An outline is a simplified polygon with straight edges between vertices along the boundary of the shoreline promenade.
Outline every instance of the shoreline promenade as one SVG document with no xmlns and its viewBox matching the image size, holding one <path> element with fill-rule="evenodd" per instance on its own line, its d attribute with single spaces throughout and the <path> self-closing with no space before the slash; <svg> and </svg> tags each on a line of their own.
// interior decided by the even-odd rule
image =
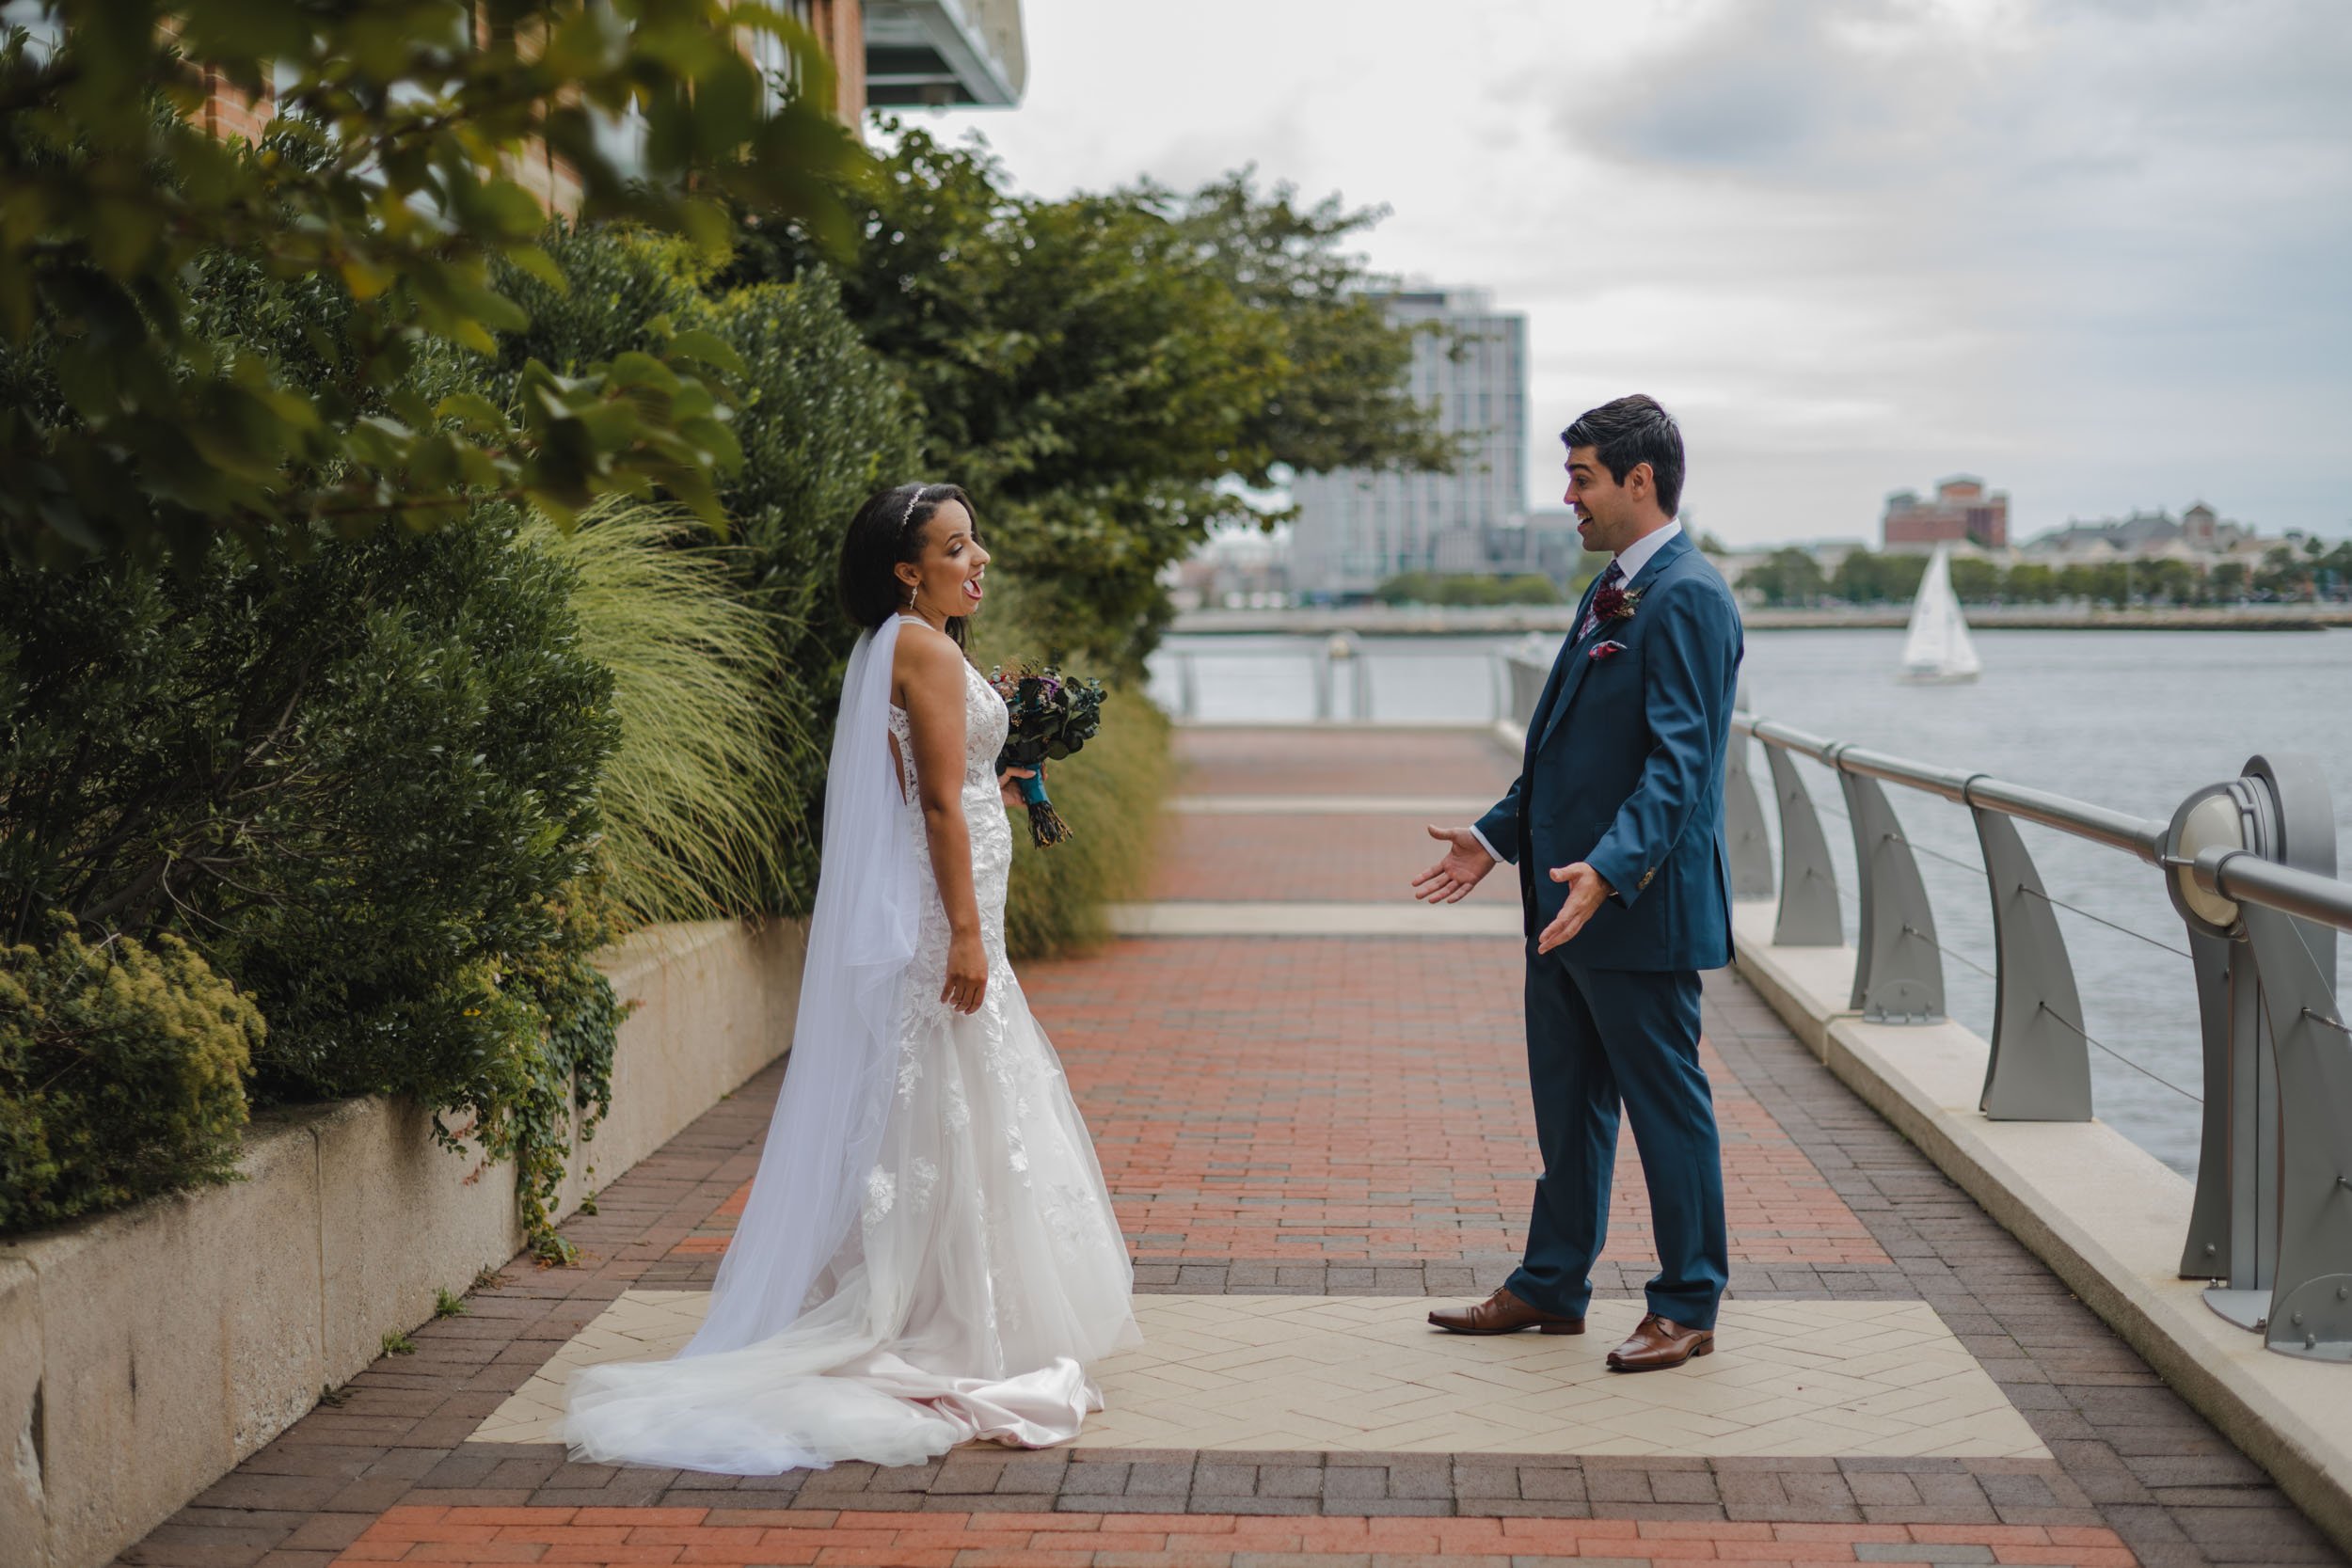
<svg viewBox="0 0 2352 1568">
<path fill-rule="evenodd" d="M 360 1375 L 122 1557 L 125 1564 L 310 1568 L 358 1562 L 1296 1568 L 1732 1560 L 1782 1563 L 2307 1564 L 2344 1560 L 2287 1498 L 2039 1261 L 1804 1050 L 1750 987 L 1726 972 L 1707 976 L 1707 1055 L 1724 1131 L 1734 1275 L 1716 1355 L 1677 1372 L 1614 1378 L 1599 1361 L 1638 1315 L 1649 1261 L 1645 1204 L 1629 1134 L 1588 1336 L 1458 1339 L 1426 1326 L 1427 1307 L 1490 1290 L 1516 1261 L 1535 1161 L 1520 1041 L 1518 911 L 1507 875 L 1446 911 L 1413 905 L 1406 883 L 1431 855 L 1422 821 L 1461 818 L 1506 784 L 1513 759 L 1484 731 L 1185 728 L 1153 902 L 1119 911 L 1125 936 L 1090 958 L 1024 966 L 1023 980 L 1073 1079 L 1133 1250 L 1146 1345 L 1099 1368 L 1110 1404 L 1074 1447 L 1031 1453 L 972 1447 L 924 1466 L 741 1478 L 568 1464 L 551 1426 L 564 1376 L 585 1362 L 661 1354 L 690 1334 L 733 1227 L 784 1069 L 771 1067 L 599 1195 L 596 1212 L 565 1224 L 584 1266 L 538 1271 L 524 1258 Z"/>
</svg>

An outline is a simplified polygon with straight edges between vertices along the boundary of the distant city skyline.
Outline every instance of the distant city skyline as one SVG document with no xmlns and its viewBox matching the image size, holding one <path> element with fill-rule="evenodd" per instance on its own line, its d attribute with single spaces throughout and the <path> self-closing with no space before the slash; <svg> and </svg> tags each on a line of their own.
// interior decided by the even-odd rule
<svg viewBox="0 0 2352 1568">
<path fill-rule="evenodd" d="M 1528 493 L 1536 507 L 1559 499 L 1557 432 L 1581 410 L 1631 389 L 1652 391 L 1681 418 L 1692 451 L 1690 503 L 1706 527 L 1739 546 L 1876 531 L 1887 492 L 1958 472 L 1991 474 L 2011 495 L 2013 536 L 2217 495 L 2265 532 L 2352 533 L 2352 294 L 2340 282 L 2352 240 L 2352 40 L 2339 0 L 2183 0 L 2139 8 L 2100 0 L 1682 0 L 1652 7 L 1490 0 L 1433 14 L 1403 0 L 1197 0 L 1177 28 L 1163 10 L 1025 0 L 1032 51 L 1025 104 L 1014 111 L 952 111 L 929 124 L 951 136 L 984 132 L 1021 185 L 1050 195 L 1152 179 L 1183 187 L 1254 163 L 1262 180 L 1392 209 L 1364 248 L 1383 271 L 1492 289 L 1496 308 L 1529 317 Z"/>
<path fill-rule="evenodd" d="M 1419 335 L 1414 341 L 1408 387 L 1449 436 L 1474 443 L 1454 473 L 1408 474 L 1350 470 L 1300 477 L 1291 489 L 1297 513 L 1290 555 L 1294 584 L 1318 593 L 1367 593 L 1401 572 L 1485 570 L 1487 532 L 1520 521 L 1527 513 L 1526 318 L 1496 308 L 1486 290 L 1414 285 L 1386 297 L 1390 317 L 1398 323 L 1441 323 L 1448 336 Z"/>
</svg>

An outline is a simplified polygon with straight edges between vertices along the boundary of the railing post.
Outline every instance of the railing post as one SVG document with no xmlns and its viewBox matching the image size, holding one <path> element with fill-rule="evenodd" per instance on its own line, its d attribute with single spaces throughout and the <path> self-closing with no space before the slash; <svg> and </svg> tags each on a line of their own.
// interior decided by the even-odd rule
<svg viewBox="0 0 2352 1568">
<path fill-rule="evenodd" d="M 1932 1023 L 1945 1018 L 1945 993 L 1941 959 L 1931 906 L 1914 854 L 1879 781 L 1842 769 L 1837 770 L 1853 838 L 1860 888 L 1859 945 L 1851 1005 L 1867 1022 L 1883 1023 Z"/>
<path fill-rule="evenodd" d="M 1549 678 L 1549 663 L 1537 663 L 1532 658 L 1515 656 L 1510 660 L 1511 689 L 1511 716 L 1522 732 L 1532 726 L 1536 706 Z"/>
<path fill-rule="evenodd" d="M 2324 1118 L 2352 1117 L 2352 1099 L 2296 1106 L 2280 1053 L 2281 1015 L 2267 994 L 2273 982 L 2263 944 L 2253 942 L 2256 911 L 2199 888 L 2189 866 L 2200 851 L 2219 847 L 2329 876 L 2337 865 L 2332 807 L 2324 773 L 2307 757 L 2251 757 L 2238 779 L 2194 792 L 2178 809 L 2167 835 L 2168 887 L 2190 934 L 2204 1042 L 2204 1116 L 2198 1185 L 2180 1270 L 2183 1276 L 2219 1279 L 2205 1298 L 2221 1317 L 2260 1332 L 2271 1322 L 2280 1289 L 2296 1283 L 2281 1273 L 2286 1174 L 2304 1154 L 2333 1148 Z M 2288 945 L 2274 927 L 2268 947 L 2284 983 L 2302 985 L 2300 958 L 2307 958 L 2324 978 L 2334 971 L 2335 933 L 2316 927 Z M 2335 1259 L 2337 1269 L 2352 1273 L 2352 1249 Z M 2306 1066 L 2304 1091 L 2323 1082 Z"/>
<path fill-rule="evenodd" d="M 2263 999 L 2275 1045 L 2280 1085 L 2281 1164 L 2276 1275 L 2265 1332 L 2266 1347 L 2288 1355 L 2352 1362 L 2352 1138 L 2345 1119 L 2352 1117 L 2352 1043 L 2330 979 L 2311 939 L 2319 935 L 2331 971 L 2334 933 L 2249 903 L 2240 908 L 2260 974 Z"/>
<path fill-rule="evenodd" d="M 1770 849 L 1760 800 L 1748 765 L 1750 739 L 1736 727 L 1731 733 L 1726 754 L 1724 791 L 1725 836 L 1734 899 L 1770 898 L 1773 893 Z M 1739 686 L 1735 710 L 1748 712 L 1747 689 L 1743 680 Z"/>
<path fill-rule="evenodd" d="M 2189 939 L 2200 1012 L 2204 1093 L 2200 1163 L 2190 1225 L 2180 1270 L 2182 1276 L 2223 1281 L 2207 1297 L 2223 1315 L 2251 1329 L 2265 1320 L 2273 1274 L 2279 1137 L 2277 1075 L 2272 1037 L 2263 1009 L 2256 964 L 2243 937 L 2225 937 L 2190 926 Z"/>
<path fill-rule="evenodd" d="M 1995 936 L 1996 999 L 1991 1049 L 1979 1108 L 1992 1120 L 2088 1121 L 2092 1117 L 2091 1085 L 2081 1005 L 2063 934 L 2020 833 L 2008 816 L 1970 805 L 1986 872 Z"/>
<path fill-rule="evenodd" d="M 1773 942 L 1783 946 L 1840 946 L 1844 942 L 1834 872 L 1822 831 L 1805 787 L 1783 748 L 1767 744 L 1765 750 L 1774 786 L 1781 826 L 1782 865 L 1780 894 Z"/>
</svg>

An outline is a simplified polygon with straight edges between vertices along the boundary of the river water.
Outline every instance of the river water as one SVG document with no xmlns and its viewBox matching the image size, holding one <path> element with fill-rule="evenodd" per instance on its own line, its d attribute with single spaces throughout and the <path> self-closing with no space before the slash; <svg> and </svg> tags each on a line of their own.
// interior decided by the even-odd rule
<svg viewBox="0 0 2352 1568">
<path fill-rule="evenodd" d="M 1893 678 L 1903 634 L 1893 630 L 1752 631 L 1744 669 L 1754 711 L 1811 732 L 1915 759 L 1982 772 L 2146 816 L 2165 818 L 2193 787 L 2234 776 L 2250 754 L 2301 751 L 2315 760 L 2330 784 L 2345 866 L 2352 867 L 2352 629 L 2305 633 L 1993 631 L 1976 633 L 1984 674 L 1972 685 L 1916 688 Z M 2201 1094 L 2201 1058 L 2191 974 L 2182 929 L 2154 870 L 2129 856 L 2027 825 L 2021 828 L 2051 895 L 2085 912 L 2059 911 L 2091 1036 L 2144 1071 L 2096 1050 L 2090 1053 L 2097 1114 L 2177 1170 L 2195 1170 L 2200 1106 L 2169 1086 Z M 1518 637 L 1369 637 L 1326 677 L 1323 638 L 1177 635 L 1153 657 L 1151 690 L 1165 706 L 1210 721 L 1301 721 L 1322 713 L 1403 722 L 1492 721 L 1508 707 L 1503 655 L 1531 645 Z M 1947 959 L 1947 1004 L 1953 1018 L 1989 1036 L 1994 984 L 1968 965 L 1993 966 L 1991 918 L 1972 827 L 1963 808 L 1890 785 L 1890 798 L 1920 859 Z M 1810 762 L 1800 763 L 1836 858 L 1850 941 L 1855 917 L 1851 843 L 1834 778 Z M 1777 831 L 1760 753 L 1752 760 L 1772 832 Z"/>
</svg>

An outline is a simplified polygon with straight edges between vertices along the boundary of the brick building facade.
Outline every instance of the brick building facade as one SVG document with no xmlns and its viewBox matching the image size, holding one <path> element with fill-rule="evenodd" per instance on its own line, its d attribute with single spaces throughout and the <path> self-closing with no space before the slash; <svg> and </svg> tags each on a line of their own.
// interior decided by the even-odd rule
<svg viewBox="0 0 2352 1568">
<path fill-rule="evenodd" d="M 870 107 L 974 105 L 1016 106 L 1025 87 L 1025 53 L 1020 0 L 785 0 L 785 8 L 813 35 L 834 64 L 836 77 L 835 112 L 844 124 L 857 129 Z M 268 88 L 251 99 L 208 69 L 197 118 L 206 133 L 219 138 L 259 141 L 276 112 L 275 94 Z M 514 168 L 512 176 L 551 212 L 570 212 L 578 205 L 579 184 L 561 160 L 543 148 Z M 745 46 L 764 70 L 782 71 L 787 63 L 776 40 L 747 40 Z M 612 129 L 614 149 L 626 163 L 633 134 L 626 122 Z"/>
<path fill-rule="evenodd" d="M 2008 546 L 2009 498 L 2006 492 L 1987 491 L 1981 479 L 1963 474 L 1940 481 L 1931 499 L 1922 499 L 1915 491 L 1897 491 L 1888 497 L 1883 519 L 1883 545 L 1887 549 L 1926 549 L 1939 543 L 1970 544 L 1991 550 Z"/>
</svg>

